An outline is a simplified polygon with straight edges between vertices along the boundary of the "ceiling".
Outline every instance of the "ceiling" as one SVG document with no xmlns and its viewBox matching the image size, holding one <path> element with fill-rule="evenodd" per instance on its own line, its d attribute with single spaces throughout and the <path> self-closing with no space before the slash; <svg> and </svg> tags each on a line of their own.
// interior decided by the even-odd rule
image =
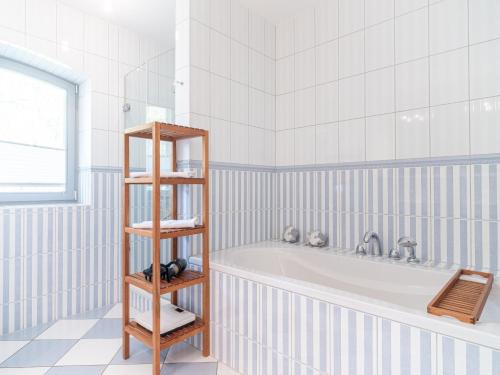
<svg viewBox="0 0 500 375">
<path fill-rule="evenodd" d="M 274 23 L 278 23 L 283 20 L 287 19 L 298 14 L 301 10 L 313 7 L 322 0 L 240 0 L 241 3 L 259 15 Z"/>
<path fill-rule="evenodd" d="M 175 0 L 61 0 L 65 3 L 81 10 L 87 13 L 95 15 L 108 20 L 111 22 L 131 29 L 146 37 L 150 37 L 162 43 L 166 48 L 170 48 L 174 44 L 175 32 Z"/>
</svg>

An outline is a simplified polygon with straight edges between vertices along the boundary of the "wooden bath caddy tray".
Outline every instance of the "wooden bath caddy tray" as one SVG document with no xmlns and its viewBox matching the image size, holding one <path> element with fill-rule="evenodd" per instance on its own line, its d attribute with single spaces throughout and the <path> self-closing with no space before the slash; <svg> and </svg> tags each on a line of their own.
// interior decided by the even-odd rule
<svg viewBox="0 0 500 375">
<path fill-rule="evenodd" d="M 455 274 L 427 306 L 428 313 L 440 316 L 445 315 L 453 317 L 463 322 L 474 324 L 478 321 L 492 287 L 493 279 L 493 275 L 490 273 L 460 269 Z M 484 282 L 468 280 L 462 279 L 462 276 L 468 276 L 484 278 Z"/>
</svg>

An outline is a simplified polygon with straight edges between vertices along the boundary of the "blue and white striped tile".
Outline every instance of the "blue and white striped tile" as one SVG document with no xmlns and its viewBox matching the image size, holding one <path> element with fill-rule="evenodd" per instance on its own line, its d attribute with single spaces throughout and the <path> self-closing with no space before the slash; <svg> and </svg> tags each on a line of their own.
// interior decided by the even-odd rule
<svg viewBox="0 0 500 375">
<path fill-rule="evenodd" d="M 431 167 L 431 216 L 438 218 L 449 218 L 466 219 L 470 217 L 470 167 L 467 165 L 450 165 L 446 166 L 437 166 Z"/>
<path fill-rule="evenodd" d="M 306 297 L 298 294 L 292 294 L 292 319 L 291 330 L 292 352 L 292 359 L 324 373 L 328 371 L 330 358 L 328 357 L 329 349 L 329 340 L 328 336 L 329 328 L 329 305 L 324 302 Z"/>
<path fill-rule="evenodd" d="M 260 349 L 260 369 L 259 374 L 262 375 L 290 374 L 292 373 L 292 362 L 290 358 L 267 347 L 261 346 Z"/>
<path fill-rule="evenodd" d="M 432 254 L 432 258 L 433 262 L 436 266 L 448 268 L 471 267 L 471 222 L 468 220 L 464 220 L 449 218 L 432 218 L 433 237 Z"/>
<path fill-rule="evenodd" d="M 365 201 L 365 180 L 366 170 L 360 169 L 356 169 L 352 170 L 342 170 L 338 171 L 339 201 L 340 212 L 357 213 L 362 213 L 366 212 Z"/>
<path fill-rule="evenodd" d="M 367 207 L 366 212 L 373 214 L 377 214 L 394 215 L 396 212 L 396 185 L 395 170 L 392 168 L 380 168 L 378 169 L 369 169 L 366 173 L 366 197 Z"/>
<path fill-rule="evenodd" d="M 258 322 L 259 322 L 258 341 L 261 345 L 266 347 L 273 351 L 283 354 L 289 358 L 291 351 L 291 334 L 292 308 L 291 293 L 287 291 L 272 287 L 259 284 L 260 304 Z"/>
<path fill-rule="evenodd" d="M 397 233 L 399 238 L 403 236 L 408 236 L 416 240 L 417 243 L 416 252 L 417 257 L 423 262 L 428 261 L 431 257 L 431 249 L 433 233 L 432 222 L 430 217 L 400 216 L 397 218 L 398 224 Z"/>
<path fill-rule="evenodd" d="M 404 374 L 413 375 L 436 375 L 436 334 L 428 331 L 402 324 L 397 322 L 379 318 L 378 321 L 378 328 L 379 332 L 378 339 L 379 355 L 378 364 L 379 374 L 394 375 Z"/>
<path fill-rule="evenodd" d="M 239 277 L 234 278 L 232 297 L 234 302 L 231 314 L 233 314 L 234 324 L 231 328 L 238 336 L 246 337 L 253 341 L 257 341 L 258 337 L 259 321 L 260 295 L 259 284 Z"/>
<path fill-rule="evenodd" d="M 437 375 L 495 375 L 500 373 L 500 352 L 486 347 L 480 346 L 460 340 L 445 336 L 437 335 L 437 361 L 438 365 Z"/>
<path fill-rule="evenodd" d="M 500 241 L 500 221 L 485 221 L 475 220 L 471 222 L 471 263 L 475 269 L 497 274 L 500 268 L 500 258 L 498 252 Z"/>
<path fill-rule="evenodd" d="M 475 220 L 500 220 L 499 188 L 500 186 L 500 164 L 479 164 L 475 165 L 472 165 L 471 178 L 471 202 L 472 218 Z"/>
<path fill-rule="evenodd" d="M 372 375 L 377 374 L 377 321 L 374 316 L 334 305 L 330 305 L 330 340 L 331 349 L 329 350 L 330 356 L 330 374 L 355 374 Z"/>
<path fill-rule="evenodd" d="M 397 219 L 394 215 L 372 214 L 366 214 L 366 231 L 371 230 L 376 232 L 379 236 L 381 241 L 384 254 L 388 254 L 388 251 L 396 247 L 397 239 Z"/>
<path fill-rule="evenodd" d="M 365 220 L 365 214 L 355 213 L 348 213 L 342 212 L 338 214 L 339 220 L 339 244 L 341 248 L 346 249 L 355 249 L 356 245 L 359 243 L 363 236 L 366 231 Z"/>
<path fill-rule="evenodd" d="M 430 175 L 430 171 L 428 167 L 399 167 L 396 172 L 397 176 L 396 185 L 397 206 L 398 206 L 397 212 L 399 216 L 406 215 L 423 217 L 430 216 L 430 188 L 431 184 Z"/>
</svg>

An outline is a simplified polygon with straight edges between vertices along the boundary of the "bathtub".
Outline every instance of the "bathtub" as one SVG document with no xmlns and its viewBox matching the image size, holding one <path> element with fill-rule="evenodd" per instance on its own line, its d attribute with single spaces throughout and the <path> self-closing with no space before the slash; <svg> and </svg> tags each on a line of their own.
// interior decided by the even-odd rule
<svg viewBox="0 0 500 375">
<path fill-rule="evenodd" d="M 479 322 L 475 325 L 466 324 L 449 317 L 437 317 L 426 313 L 427 304 L 449 279 L 456 270 L 441 270 L 421 265 L 409 265 L 403 260 L 396 262 L 385 258 L 371 257 L 359 258 L 353 252 L 339 249 L 318 249 L 297 245 L 292 245 L 277 241 L 268 241 L 261 243 L 233 248 L 212 253 L 210 266 L 211 270 L 288 291 L 339 306 L 371 314 L 377 317 L 423 329 L 442 335 L 489 347 L 494 350 L 500 350 L 500 287 L 495 283 Z M 199 264 L 200 259 L 195 257 L 190 261 Z"/>
</svg>

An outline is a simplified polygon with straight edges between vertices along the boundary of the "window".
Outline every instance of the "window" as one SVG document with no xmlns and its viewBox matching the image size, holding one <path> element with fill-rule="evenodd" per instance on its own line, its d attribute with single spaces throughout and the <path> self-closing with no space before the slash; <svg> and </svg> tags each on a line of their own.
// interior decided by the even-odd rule
<svg viewBox="0 0 500 375">
<path fill-rule="evenodd" d="M 75 126 L 77 85 L 40 70 L 8 59 L 0 58 L 0 202 L 25 202 L 71 200 L 75 199 L 75 183 L 74 179 L 75 159 Z"/>
</svg>

